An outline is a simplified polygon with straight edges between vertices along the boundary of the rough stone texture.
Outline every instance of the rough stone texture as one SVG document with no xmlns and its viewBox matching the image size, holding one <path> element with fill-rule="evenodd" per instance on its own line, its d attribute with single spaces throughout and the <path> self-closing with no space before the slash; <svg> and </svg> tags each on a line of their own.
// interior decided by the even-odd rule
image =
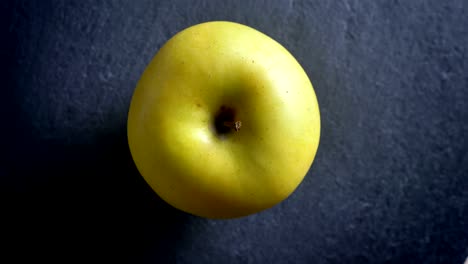
<svg viewBox="0 0 468 264">
<path fill-rule="evenodd" d="M 2 214 L 2 244 L 0 258 L 11 257 L 18 262 L 26 258 L 69 261 L 83 258 L 87 260 L 124 260 L 134 263 L 462 263 L 468 253 L 468 1 L 458 0 L 375 1 L 371 0 L 309 1 L 149 1 L 1 1 L 2 20 L 1 63 L 4 74 L 0 106 L 2 117 L 0 175 Z M 322 115 L 322 137 L 317 157 L 305 180 L 291 197 L 276 207 L 256 215 L 230 221 L 205 220 L 182 213 L 165 204 L 149 189 L 135 168 L 126 144 L 126 116 L 132 92 L 145 66 L 166 40 L 185 27 L 208 20 L 232 20 L 252 26 L 278 40 L 297 58 L 311 78 L 317 93 Z"/>
</svg>

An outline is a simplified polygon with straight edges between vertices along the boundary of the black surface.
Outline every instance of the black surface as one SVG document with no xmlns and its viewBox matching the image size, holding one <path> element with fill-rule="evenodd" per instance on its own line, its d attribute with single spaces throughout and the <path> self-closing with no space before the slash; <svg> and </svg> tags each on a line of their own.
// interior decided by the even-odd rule
<svg viewBox="0 0 468 264">
<path fill-rule="evenodd" d="M 462 263 L 468 254 L 468 2 L 463 0 L 445 1 L 434 0 L 394 1 L 188 1 L 1 1 L 2 25 L 1 58 L 3 81 L 0 104 L 2 117 L 0 182 L 2 213 L 0 258 L 11 257 L 18 262 L 25 258 L 56 260 L 66 263 L 77 259 L 124 260 L 134 263 Z M 240 22 L 256 28 L 281 42 L 301 63 L 314 84 L 321 109 L 322 135 L 317 157 L 305 180 L 289 199 L 270 210 L 245 218 L 228 221 L 207 220 L 191 216 L 173 209 L 158 198 L 139 175 L 129 153 L 126 140 L 126 117 L 131 95 L 138 79 L 148 62 L 166 40 L 184 27 L 209 20 L 228 20 Z"/>
</svg>

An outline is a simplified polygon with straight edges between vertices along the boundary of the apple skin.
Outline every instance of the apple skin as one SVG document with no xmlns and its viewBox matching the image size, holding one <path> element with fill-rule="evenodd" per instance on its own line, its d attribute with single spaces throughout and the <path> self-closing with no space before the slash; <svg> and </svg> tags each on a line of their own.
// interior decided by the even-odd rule
<svg viewBox="0 0 468 264">
<path fill-rule="evenodd" d="M 133 94 L 128 117 L 128 138 L 131 154 L 140 173 L 155 192 L 170 205 L 194 215 L 209 218 L 234 218 L 248 215 L 270 208 L 288 197 L 299 185 L 310 168 L 318 148 L 320 133 L 320 114 L 315 92 L 306 73 L 293 56 L 277 42 L 259 31 L 241 24 L 223 21 L 213 21 L 192 26 L 178 33 L 165 44 L 151 61 L 142 75 Z M 213 121 L 223 105 L 234 109 L 236 118 L 242 122 L 241 130 L 222 134 L 217 132 Z"/>
</svg>

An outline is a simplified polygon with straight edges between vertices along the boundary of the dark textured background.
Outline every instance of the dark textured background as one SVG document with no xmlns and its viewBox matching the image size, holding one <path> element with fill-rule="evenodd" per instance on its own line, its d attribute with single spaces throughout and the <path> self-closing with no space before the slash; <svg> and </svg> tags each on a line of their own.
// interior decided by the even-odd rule
<svg viewBox="0 0 468 264">
<path fill-rule="evenodd" d="M 5 1 L 1 1 L 1 61 L 3 77 L 0 96 L 1 130 L 0 190 L 1 196 L 1 258 L 13 257 L 17 262 L 26 258 L 56 260 L 66 263 L 72 260 L 124 260 L 135 263 L 462 263 L 468 252 L 468 1 L 458 0 L 375 1 L 371 0 L 309 1 Z M 166 40 L 187 26 L 209 20 L 231 20 L 249 25 L 273 37 L 285 46 L 301 63 L 314 84 L 321 109 L 322 121 L 322 137 L 317 157 L 305 180 L 289 199 L 270 210 L 245 218 L 228 221 L 205 220 L 177 211 L 160 200 L 145 183 L 134 166 L 126 143 L 126 117 L 132 92 L 146 65 Z"/>
</svg>

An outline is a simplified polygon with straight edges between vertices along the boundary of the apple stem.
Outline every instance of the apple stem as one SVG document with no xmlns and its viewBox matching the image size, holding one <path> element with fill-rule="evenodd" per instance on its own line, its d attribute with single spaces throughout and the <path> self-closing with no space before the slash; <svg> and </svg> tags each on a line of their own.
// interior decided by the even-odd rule
<svg viewBox="0 0 468 264">
<path fill-rule="evenodd" d="M 225 126 L 231 129 L 234 129 L 235 131 L 239 131 L 242 125 L 242 122 L 238 120 L 237 121 L 229 122 L 231 121 L 226 121 L 222 124 Z"/>
</svg>

